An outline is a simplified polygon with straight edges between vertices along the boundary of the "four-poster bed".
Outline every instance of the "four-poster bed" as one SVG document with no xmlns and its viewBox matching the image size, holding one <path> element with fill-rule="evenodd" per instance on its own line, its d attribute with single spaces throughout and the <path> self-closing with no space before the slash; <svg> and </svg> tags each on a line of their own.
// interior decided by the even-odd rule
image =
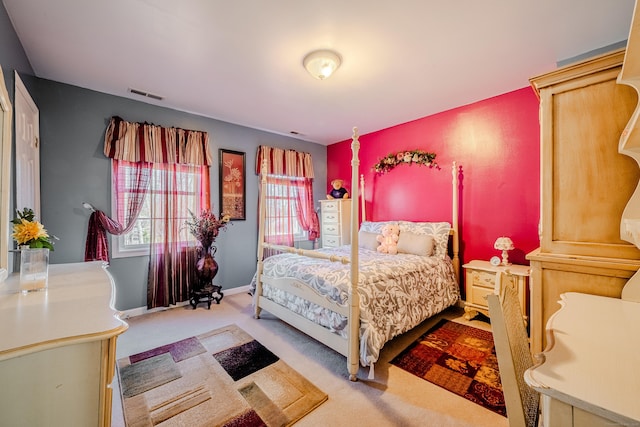
<svg viewBox="0 0 640 427">
<path fill-rule="evenodd" d="M 364 196 L 361 200 L 363 224 L 359 227 L 358 202 L 359 193 L 364 193 L 364 181 L 361 177 L 358 189 L 359 162 L 359 145 L 357 128 L 353 128 L 352 149 L 351 245 L 328 249 L 306 250 L 265 243 L 266 185 L 266 173 L 262 172 L 257 272 L 254 281 L 255 318 L 259 318 L 262 308 L 347 357 L 347 364 L 350 380 L 355 381 L 360 364 L 371 367 L 370 378 L 381 348 L 386 341 L 416 326 L 424 320 L 456 303 L 459 299 L 458 186 L 458 169 L 453 163 L 452 222 L 422 223 L 403 221 L 368 222 L 364 216 Z M 396 255 L 380 254 L 367 242 L 378 233 L 383 225 L 390 222 L 396 223 L 418 250 Z M 282 253 L 263 260 L 265 248 Z"/>
</svg>

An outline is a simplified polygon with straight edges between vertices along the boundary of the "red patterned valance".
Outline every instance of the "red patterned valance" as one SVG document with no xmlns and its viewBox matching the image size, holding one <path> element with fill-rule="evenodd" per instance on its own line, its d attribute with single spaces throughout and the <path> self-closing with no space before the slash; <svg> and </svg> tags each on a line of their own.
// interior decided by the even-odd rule
<svg viewBox="0 0 640 427">
<path fill-rule="evenodd" d="M 176 164 L 211 165 L 212 159 L 209 148 L 207 132 L 188 130 L 173 127 L 168 128 L 146 123 L 137 123 L 127 122 L 115 115 L 111 119 L 105 134 L 104 154 L 110 158 L 132 162 L 142 162 Z"/>
<path fill-rule="evenodd" d="M 281 175 L 293 177 L 314 178 L 313 164 L 310 153 L 299 152 L 294 150 L 287 150 L 279 148 L 266 146 L 259 146 L 256 161 L 256 174 L 260 174 L 263 160 L 267 161 L 267 173 L 274 175 Z"/>
</svg>

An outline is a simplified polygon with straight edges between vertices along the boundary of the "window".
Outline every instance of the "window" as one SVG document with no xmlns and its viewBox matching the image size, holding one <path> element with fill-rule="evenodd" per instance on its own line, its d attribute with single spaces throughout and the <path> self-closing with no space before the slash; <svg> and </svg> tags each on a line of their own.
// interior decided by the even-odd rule
<svg viewBox="0 0 640 427">
<path fill-rule="evenodd" d="M 287 240 L 287 236 L 293 236 L 294 241 L 304 240 L 308 240 L 308 232 L 304 230 L 299 220 L 300 216 L 298 210 L 298 200 L 304 199 L 302 192 L 308 191 L 305 181 L 309 181 L 304 178 L 299 178 L 274 175 L 269 175 L 267 181 L 267 192 L 265 196 L 266 205 L 265 235 L 272 240 L 282 243 Z"/>
<path fill-rule="evenodd" d="M 313 197 L 313 166 L 311 154 L 260 145 L 256 162 L 256 173 L 263 177 L 265 186 L 261 186 L 265 194 L 261 194 L 261 199 L 267 206 L 260 206 L 260 211 L 264 213 L 264 238 L 267 243 L 286 246 L 294 246 L 296 241 L 317 239 L 319 235 L 319 222 L 314 208 Z M 264 257 L 268 257 L 273 254 L 268 250 L 263 253 Z"/>
<path fill-rule="evenodd" d="M 172 215 L 176 223 L 184 223 L 190 216 L 189 211 L 196 213 L 200 211 L 201 179 L 201 168 L 188 165 L 178 165 L 152 164 L 151 169 L 148 190 L 136 188 L 135 169 L 137 164 L 114 160 L 113 162 L 119 162 L 118 166 L 112 168 L 112 173 L 116 175 L 112 181 L 120 183 L 114 186 L 112 201 L 112 211 L 116 212 L 116 208 L 128 206 L 134 198 L 139 196 L 141 191 L 146 193 L 140 212 L 130 231 L 120 236 L 113 236 L 113 257 L 120 257 L 148 255 L 152 238 L 150 230 L 154 229 L 156 234 L 156 242 L 164 242 L 167 238 L 187 244 L 196 242 L 186 227 L 180 229 L 177 234 L 166 230 L 166 220 L 168 215 Z M 159 195 L 170 195 L 174 195 L 176 201 L 171 208 L 166 205 L 167 197 L 152 197 Z"/>
</svg>

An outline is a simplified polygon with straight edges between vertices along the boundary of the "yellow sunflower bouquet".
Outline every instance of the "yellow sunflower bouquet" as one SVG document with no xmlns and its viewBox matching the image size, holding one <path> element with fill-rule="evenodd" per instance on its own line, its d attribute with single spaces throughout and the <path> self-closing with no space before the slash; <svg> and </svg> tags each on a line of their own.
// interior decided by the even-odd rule
<svg viewBox="0 0 640 427">
<path fill-rule="evenodd" d="M 13 226 L 13 232 L 12 236 L 19 246 L 25 245 L 31 248 L 46 248 L 52 251 L 54 250 L 53 245 L 50 239 L 56 236 L 50 236 L 47 231 L 41 223 L 35 219 L 35 215 L 32 209 L 24 208 L 22 212 L 17 210 L 17 217 L 12 220 Z"/>
</svg>

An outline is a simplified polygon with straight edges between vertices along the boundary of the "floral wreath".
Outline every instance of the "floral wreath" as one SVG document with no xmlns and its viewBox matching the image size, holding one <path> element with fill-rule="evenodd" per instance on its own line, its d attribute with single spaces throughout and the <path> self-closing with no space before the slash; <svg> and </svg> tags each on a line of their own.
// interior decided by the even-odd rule
<svg viewBox="0 0 640 427">
<path fill-rule="evenodd" d="M 380 161 L 373 166 L 373 169 L 376 173 L 383 174 L 388 172 L 400 164 L 416 164 L 425 166 L 432 168 L 441 169 L 435 161 L 436 154 L 419 150 L 408 150 L 395 153 L 396 154 L 391 153 L 379 160 Z"/>
</svg>

